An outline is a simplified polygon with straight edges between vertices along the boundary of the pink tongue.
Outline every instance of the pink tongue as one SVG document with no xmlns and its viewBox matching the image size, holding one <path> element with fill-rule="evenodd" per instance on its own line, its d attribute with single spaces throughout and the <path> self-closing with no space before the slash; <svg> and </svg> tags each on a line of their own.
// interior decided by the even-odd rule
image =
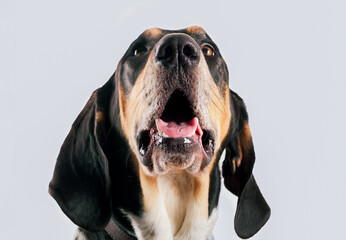
<svg viewBox="0 0 346 240">
<path fill-rule="evenodd" d="M 180 122 L 179 124 L 173 121 L 169 122 L 165 122 L 161 119 L 158 119 L 158 127 L 167 135 L 172 138 L 186 137 L 187 136 L 194 135 L 195 133 L 202 136 L 203 132 L 199 124 L 197 117 L 194 117 L 193 119 L 187 122 Z"/>
</svg>

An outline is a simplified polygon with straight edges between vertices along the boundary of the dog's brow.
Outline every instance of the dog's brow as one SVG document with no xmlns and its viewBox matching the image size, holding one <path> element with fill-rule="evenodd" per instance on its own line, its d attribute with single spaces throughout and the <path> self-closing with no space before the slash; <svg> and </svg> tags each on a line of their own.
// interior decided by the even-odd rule
<svg viewBox="0 0 346 240">
<path fill-rule="evenodd" d="M 161 33 L 162 35 L 162 30 L 158 28 L 152 28 L 145 30 L 143 34 L 143 36 L 147 37 L 148 38 L 154 38 L 160 35 Z"/>
<path fill-rule="evenodd" d="M 188 30 L 186 31 L 192 34 L 199 34 L 203 35 L 201 34 L 206 34 L 205 30 L 201 27 L 197 26 L 191 26 L 189 27 L 185 30 Z"/>
</svg>

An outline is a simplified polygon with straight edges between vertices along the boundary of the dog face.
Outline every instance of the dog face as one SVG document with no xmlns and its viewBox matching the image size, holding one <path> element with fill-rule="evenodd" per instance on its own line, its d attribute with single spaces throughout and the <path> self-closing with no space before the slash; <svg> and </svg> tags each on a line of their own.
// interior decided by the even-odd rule
<svg viewBox="0 0 346 240">
<path fill-rule="evenodd" d="M 270 209 L 263 197 L 252 174 L 255 156 L 246 108 L 242 99 L 229 88 L 227 67 L 216 45 L 201 27 L 192 26 L 182 30 L 172 31 L 154 28 L 145 31 L 134 41 L 120 61 L 114 74 L 106 84 L 95 91 L 75 121 L 61 148 L 49 187 L 49 191 L 66 215 L 79 226 L 91 232 L 103 231 L 112 217 L 120 228 L 130 235 L 145 239 L 203 239 L 213 230 L 220 191 L 220 178 L 219 162 L 222 152 L 226 150 L 225 158 L 222 164 L 222 174 L 226 188 L 239 197 L 235 217 L 235 230 L 240 237 L 247 238 L 256 233 L 269 219 Z"/>
<path fill-rule="evenodd" d="M 185 170 L 192 174 L 202 174 L 215 159 L 215 155 L 228 132 L 231 115 L 230 110 L 227 67 L 216 46 L 203 29 L 199 27 L 192 27 L 177 31 L 170 31 L 158 29 L 148 29 L 133 42 L 118 66 L 120 85 L 119 91 L 121 123 L 127 138 L 136 157 L 147 174 L 154 175 L 162 175 L 173 169 Z"/>
</svg>

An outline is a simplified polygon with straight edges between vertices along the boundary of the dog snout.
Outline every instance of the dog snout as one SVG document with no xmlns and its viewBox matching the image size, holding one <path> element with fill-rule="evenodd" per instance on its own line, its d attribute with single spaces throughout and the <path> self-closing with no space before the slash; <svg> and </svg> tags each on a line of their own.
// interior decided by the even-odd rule
<svg viewBox="0 0 346 240">
<path fill-rule="evenodd" d="M 189 36 L 185 34 L 169 34 L 160 40 L 156 47 L 154 56 L 156 64 L 162 65 L 167 68 L 175 68 L 179 66 L 186 68 L 195 66 L 199 63 L 200 59 L 200 48 L 194 39 Z"/>
</svg>

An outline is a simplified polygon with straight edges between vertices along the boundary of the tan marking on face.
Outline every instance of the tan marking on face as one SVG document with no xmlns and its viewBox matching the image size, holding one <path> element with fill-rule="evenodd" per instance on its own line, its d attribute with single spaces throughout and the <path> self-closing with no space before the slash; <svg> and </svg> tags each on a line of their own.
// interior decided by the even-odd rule
<svg viewBox="0 0 346 240">
<path fill-rule="evenodd" d="M 231 115 L 229 97 L 229 88 L 226 82 L 222 82 L 223 86 L 217 86 L 210 72 L 209 73 L 209 68 L 205 58 L 201 54 L 201 59 L 198 68 L 199 69 L 198 78 L 200 79 L 199 83 L 200 103 L 200 108 L 204 116 L 209 116 L 204 121 L 204 123 L 210 123 L 203 127 L 214 129 L 216 134 L 215 143 L 215 152 L 217 152 L 228 132 L 230 125 L 231 119 Z M 224 91 L 223 93 L 219 91 Z"/>
<path fill-rule="evenodd" d="M 123 90 L 121 84 L 120 85 L 119 93 L 120 97 L 120 115 L 122 128 L 129 142 L 132 149 L 137 149 L 136 136 L 136 131 L 139 124 L 148 108 L 147 104 L 144 103 L 144 94 L 142 90 L 144 87 L 144 82 L 143 77 L 145 74 L 146 66 L 142 71 L 137 79 L 135 84 L 132 88 L 130 94 L 126 95 Z M 139 158 L 138 153 L 136 150 L 135 153 L 138 160 Z"/>
<path fill-rule="evenodd" d="M 125 95 L 121 85 L 119 87 L 119 95 L 120 115 L 121 123 L 123 131 L 128 140 L 130 139 L 129 133 L 128 131 L 129 127 L 126 121 L 127 111 L 126 106 L 127 108 L 126 102 L 127 97 Z"/>
<path fill-rule="evenodd" d="M 150 38 L 155 38 L 162 34 L 162 30 L 158 28 L 151 28 L 149 29 L 148 29 L 143 33 L 145 37 Z"/>
<path fill-rule="evenodd" d="M 191 26 L 186 29 L 187 31 L 188 32 L 192 34 L 206 34 L 206 32 L 202 27 L 198 26 Z"/>
</svg>

